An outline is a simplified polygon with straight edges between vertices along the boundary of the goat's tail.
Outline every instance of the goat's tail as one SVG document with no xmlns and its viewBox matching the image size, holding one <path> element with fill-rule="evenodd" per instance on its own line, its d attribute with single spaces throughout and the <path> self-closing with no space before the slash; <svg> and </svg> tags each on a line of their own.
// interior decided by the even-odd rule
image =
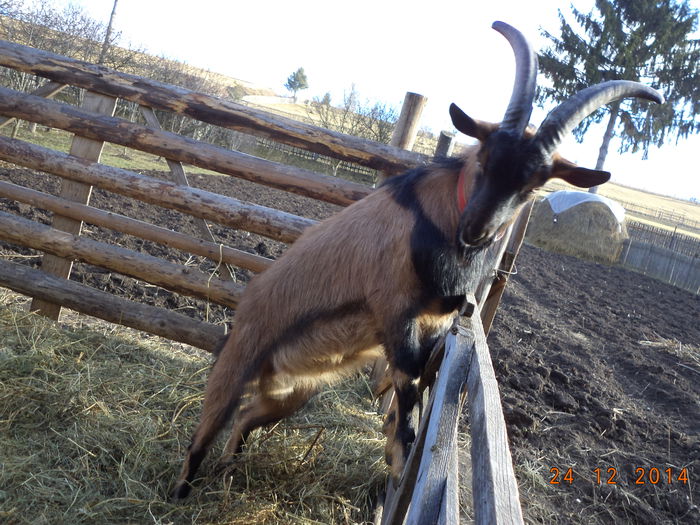
<svg viewBox="0 0 700 525">
<path fill-rule="evenodd" d="M 242 348 L 241 339 L 234 330 L 222 348 L 208 380 L 201 419 L 190 444 L 181 471 L 171 495 L 172 499 L 183 499 L 189 494 L 192 482 L 213 441 L 237 409 L 247 384 L 258 368 L 262 357 L 254 348 Z"/>
</svg>

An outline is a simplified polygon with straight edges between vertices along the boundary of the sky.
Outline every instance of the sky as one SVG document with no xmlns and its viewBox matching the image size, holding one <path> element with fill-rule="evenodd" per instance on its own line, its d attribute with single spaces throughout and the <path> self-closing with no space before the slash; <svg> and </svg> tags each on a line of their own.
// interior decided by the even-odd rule
<svg viewBox="0 0 700 525">
<path fill-rule="evenodd" d="M 559 32 L 558 8 L 569 13 L 568 1 L 542 0 L 527 2 L 520 0 L 467 1 L 359 0 L 344 2 L 309 0 L 284 1 L 196 0 L 119 0 L 114 27 L 123 34 L 120 44 L 141 48 L 152 54 L 164 56 L 270 88 L 283 95 L 286 78 L 299 67 L 304 67 L 310 88 L 298 94 L 302 98 L 320 97 L 330 91 L 333 102 L 340 103 L 344 94 L 354 84 L 362 99 L 385 102 L 399 107 L 407 90 L 429 98 L 420 123 L 434 131 L 453 130 L 447 111 L 453 101 L 475 119 L 500 122 L 511 94 L 514 72 L 513 54 L 506 40 L 491 28 L 492 21 L 502 20 L 518 28 L 538 50 L 547 44 L 539 29 Z M 700 149 L 700 135 L 651 150 L 646 161 L 640 153 L 618 154 L 614 140 L 605 166 L 614 182 L 667 195 L 700 200 L 700 168 L 696 160 Z M 603 133 L 602 125 L 592 128 L 581 145 L 569 137 L 558 149 L 566 158 L 586 167 L 594 167 Z M 54 0 L 55 6 L 71 3 L 80 5 L 94 18 L 108 22 L 114 0 Z M 580 11 L 590 12 L 594 0 L 573 0 Z M 535 107 L 531 122 L 537 126 L 547 113 Z M 690 0 L 695 9 L 700 8 L 700 0 Z"/>
</svg>

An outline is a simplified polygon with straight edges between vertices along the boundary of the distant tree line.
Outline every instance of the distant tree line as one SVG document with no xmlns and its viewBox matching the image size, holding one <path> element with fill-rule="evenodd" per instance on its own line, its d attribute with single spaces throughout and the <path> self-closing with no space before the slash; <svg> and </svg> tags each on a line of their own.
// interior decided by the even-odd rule
<svg viewBox="0 0 700 525">
<path fill-rule="evenodd" d="M 0 0 L 0 38 L 13 42 L 92 63 L 99 63 L 112 69 L 228 99 L 238 101 L 247 94 L 247 89 L 241 85 L 232 85 L 231 79 L 176 61 L 147 54 L 144 50 L 119 45 L 121 38 L 116 15 L 116 25 L 108 31 L 108 20 L 97 20 L 88 15 L 80 5 L 70 4 L 59 9 L 52 0 L 32 2 L 21 0 Z M 314 123 L 333 130 L 385 143 L 389 143 L 398 115 L 397 109 L 385 103 L 362 101 L 354 84 L 337 106 L 332 106 L 330 93 L 307 104 L 308 118 Z M 266 156 L 266 152 L 260 150 L 254 138 L 235 131 L 203 123 L 186 116 L 170 112 L 156 110 L 162 129 L 231 149 L 244 150 L 249 153 Z M 24 92 L 30 92 L 45 83 L 45 79 L 6 68 L 0 68 L 0 85 Z M 117 116 L 136 122 L 145 123 L 137 104 L 119 99 L 116 111 Z M 70 87 L 55 96 L 56 100 L 75 105 L 82 104 L 84 89 Z M 285 87 L 294 93 L 309 86 L 302 67 L 287 78 Z M 17 122 L 12 133 L 16 134 L 22 122 Z M 34 132 L 37 125 L 29 123 L 30 130 Z"/>
<path fill-rule="evenodd" d="M 349 90 L 345 92 L 341 103 L 333 106 L 330 93 L 326 93 L 323 97 L 315 97 L 308 106 L 308 112 L 311 119 L 322 127 L 350 135 L 357 136 L 384 143 L 389 143 L 399 115 L 398 110 L 394 107 L 386 103 L 361 100 L 354 83 Z"/>
<path fill-rule="evenodd" d="M 99 21 L 91 17 L 79 6 L 72 4 L 59 9 L 49 0 L 31 3 L 20 0 L 0 0 L 0 38 L 13 42 L 92 63 L 98 63 L 107 31 L 107 20 Z M 239 87 L 228 85 L 211 73 L 179 62 L 147 54 L 141 49 L 117 46 L 122 36 L 118 28 L 113 28 L 109 35 L 102 65 L 118 71 L 138 75 L 193 90 L 227 98 L 240 98 L 242 94 Z M 163 129 L 228 147 L 234 142 L 235 132 L 199 122 L 185 116 L 165 111 L 155 111 Z M 46 81 L 42 78 L 3 67 L 0 71 L 0 84 L 19 91 L 30 92 Z M 143 123 L 137 103 L 119 100 L 116 112 L 118 116 Z M 70 87 L 54 97 L 62 102 L 79 105 L 84 95 L 84 90 Z"/>
</svg>

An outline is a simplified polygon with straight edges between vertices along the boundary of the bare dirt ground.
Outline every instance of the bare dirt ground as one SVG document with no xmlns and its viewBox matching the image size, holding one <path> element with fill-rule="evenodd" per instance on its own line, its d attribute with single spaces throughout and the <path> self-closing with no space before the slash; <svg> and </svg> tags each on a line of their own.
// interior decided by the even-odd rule
<svg viewBox="0 0 700 525">
<path fill-rule="evenodd" d="M 698 476 L 700 465 L 700 337 L 698 296 L 619 268 L 590 263 L 524 246 L 518 261 L 518 273 L 508 286 L 489 343 L 499 383 L 526 515 L 537 521 L 571 523 L 700 523 Z M 678 479 L 681 472 L 687 472 L 688 483 Z M 565 476 L 570 467 L 573 476 Z"/>
<path fill-rule="evenodd" d="M 518 272 L 510 282 L 488 341 L 500 387 L 526 521 L 530 523 L 631 524 L 700 524 L 700 302 L 699 297 L 626 270 L 590 263 L 524 246 L 517 264 Z M 338 208 L 225 177 L 199 175 L 191 177 L 194 186 L 314 218 L 324 218 Z M 205 307 L 200 302 L 78 263 L 73 279 L 139 300 L 157 304 L 202 318 Z M 194 232 L 191 221 L 176 213 L 132 202 L 95 190 L 92 204 L 185 232 Z M 258 236 L 213 228 L 223 243 L 271 257 L 279 256 L 284 246 Z M 85 235 L 184 262 L 187 258 L 170 250 L 88 225 Z M 0 178 L 55 193 L 58 181 L 50 177 L 4 166 L 0 168 Z M 0 209 L 45 221 L 49 214 L 0 199 Z M 225 322 L 231 315 L 224 308 L 209 309 L 209 320 Z M 21 250 L 24 263 L 38 264 L 31 251 Z M 210 271 L 212 263 L 191 259 L 188 263 Z M 2 253 L 18 252 L 16 247 L 2 245 Z M 243 282 L 251 276 L 242 270 L 236 276 Z"/>
</svg>

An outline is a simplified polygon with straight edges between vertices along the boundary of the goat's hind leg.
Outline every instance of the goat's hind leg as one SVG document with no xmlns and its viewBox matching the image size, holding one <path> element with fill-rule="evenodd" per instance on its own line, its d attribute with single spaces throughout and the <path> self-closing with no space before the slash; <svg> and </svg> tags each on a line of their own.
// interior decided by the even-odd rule
<svg viewBox="0 0 700 525">
<path fill-rule="evenodd" d="M 316 393 L 317 389 L 297 385 L 288 393 L 273 395 L 264 391 L 257 394 L 239 413 L 235 419 L 231 434 L 225 446 L 223 454 L 223 461 L 229 461 L 236 454 L 240 452 L 241 447 L 251 432 L 260 427 L 274 423 L 293 414 L 306 404 L 309 399 Z"/>
<path fill-rule="evenodd" d="M 171 493 L 171 499 L 181 499 L 186 498 L 191 489 L 191 484 L 199 467 L 204 459 L 212 443 L 220 431 L 226 424 L 232 414 L 237 408 L 245 382 L 242 377 L 237 377 L 227 364 L 226 358 L 222 356 L 212 369 L 207 385 L 201 419 L 190 444 L 179 476 Z"/>
</svg>

